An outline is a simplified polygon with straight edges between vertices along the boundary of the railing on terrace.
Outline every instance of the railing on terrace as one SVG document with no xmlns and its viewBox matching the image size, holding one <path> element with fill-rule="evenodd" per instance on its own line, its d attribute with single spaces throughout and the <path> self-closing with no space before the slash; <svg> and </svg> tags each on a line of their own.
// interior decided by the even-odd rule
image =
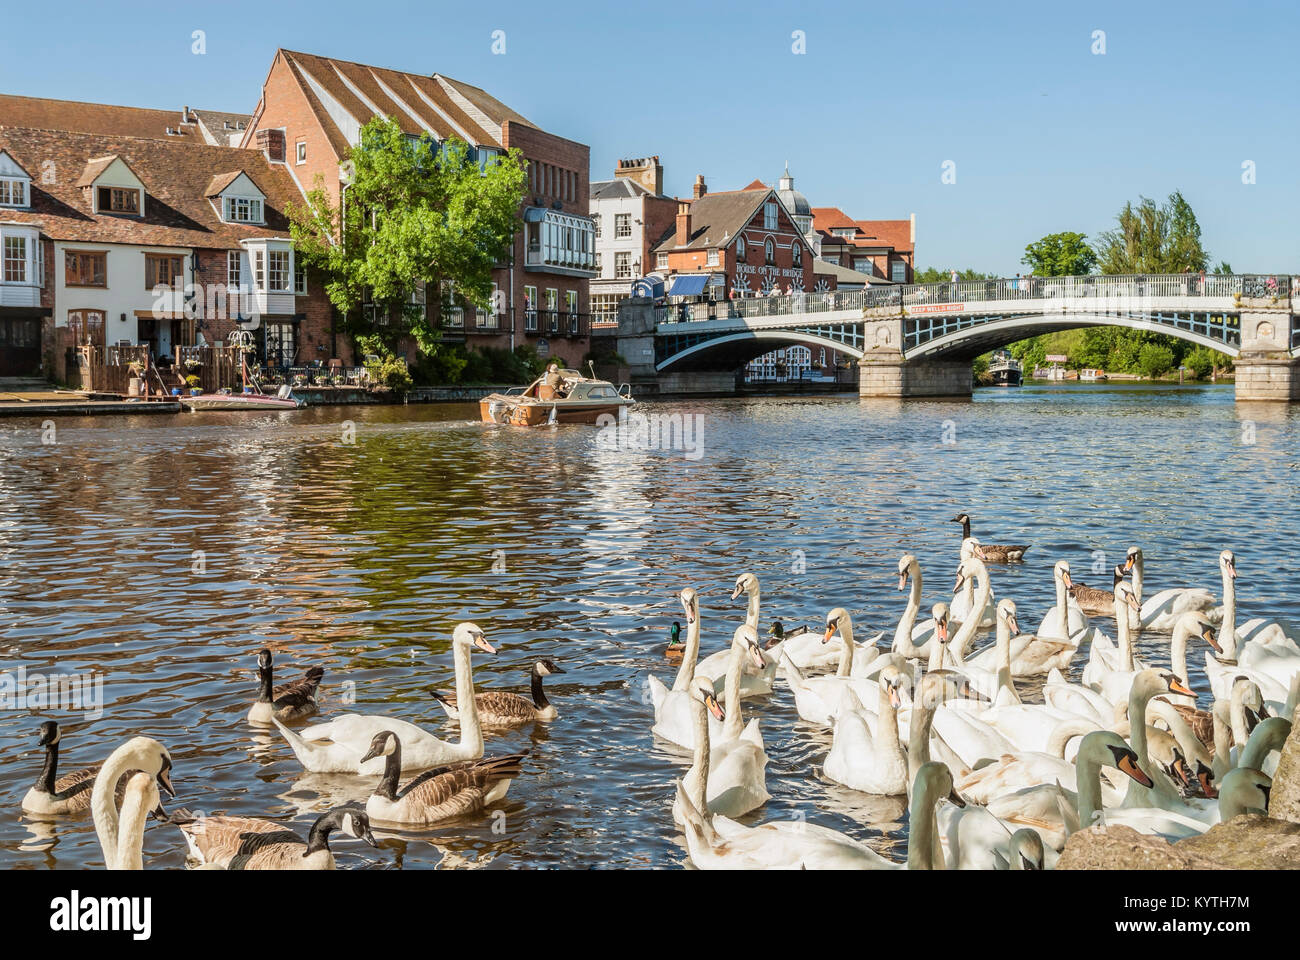
<svg viewBox="0 0 1300 960">
<path fill-rule="evenodd" d="M 894 307 L 908 308 L 925 307 L 932 312 L 946 305 L 962 306 L 978 303 L 1072 298 L 1121 301 L 1127 299 L 1190 297 L 1213 297 L 1290 298 L 1300 287 L 1300 278 L 1287 275 L 1250 275 L 1176 274 L 1172 275 L 1098 275 L 1063 277 L 1031 277 L 976 281 L 868 287 L 857 291 L 800 292 L 705 303 L 669 305 L 660 309 L 659 322 L 679 322 L 792 315 Z"/>
</svg>

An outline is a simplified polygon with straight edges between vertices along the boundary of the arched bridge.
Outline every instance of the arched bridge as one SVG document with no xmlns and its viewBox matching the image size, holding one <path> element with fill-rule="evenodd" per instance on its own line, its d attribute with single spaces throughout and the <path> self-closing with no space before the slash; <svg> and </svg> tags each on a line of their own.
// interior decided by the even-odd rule
<svg viewBox="0 0 1300 960">
<path fill-rule="evenodd" d="M 860 291 L 815 292 L 660 308 L 654 322 L 654 370 L 660 374 L 733 369 L 779 346 L 796 344 L 833 349 L 861 361 L 863 395 L 923 396 L 970 393 L 970 361 L 982 353 L 1040 333 L 1087 326 L 1110 325 L 1163 333 L 1226 353 L 1237 361 L 1239 398 L 1300 399 L 1300 318 L 1297 314 L 1300 280 L 1287 275 L 1181 275 L 1095 276 L 1011 279 L 866 288 Z"/>
</svg>

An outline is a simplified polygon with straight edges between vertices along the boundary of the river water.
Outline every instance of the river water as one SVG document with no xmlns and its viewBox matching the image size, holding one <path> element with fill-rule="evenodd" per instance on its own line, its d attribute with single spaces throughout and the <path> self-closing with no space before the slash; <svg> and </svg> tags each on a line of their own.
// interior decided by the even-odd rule
<svg viewBox="0 0 1300 960">
<path fill-rule="evenodd" d="M 530 662 L 549 656 L 567 671 L 547 684 L 560 719 L 488 740 L 488 753 L 529 750 L 524 770 L 497 814 L 383 839 L 380 849 L 336 841 L 340 867 L 670 867 L 686 859 L 670 813 L 673 785 L 689 761 L 655 741 L 644 677 L 675 674 L 662 655 L 670 623 L 681 615 L 672 593 L 690 584 L 703 592 L 703 654 L 725 647 L 745 605 L 728 597 L 737 573 L 749 569 L 762 581 L 762 622 L 813 623 L 838 604 L 851 609 L 858 637 L 893 628 L 905 602 L 896 582 L 897 557 L 910 550 L 926 569 L 925 608 L 950 592 L 961 529 L 948 519 L 964 509 L 985 541 L 1033 543 L 1024 565 L 992 568 L 994 590 L 1019 602 L 1021 627 L 1031 630 L 1053 602 L 1052 563 L 1067 558 L 1079 580 L 1102 586 L 1130 543 L 1145 548 L 1147 591 L 1200 584 L 1219 594 L 1217 552 L 1230 546 L 1239 556 L 1239 616 L 1300 616 L 1296 538 L 1300 414 L 1288 407 L 1235 405 L 1231 387 L 1024 387 L 957 402 L 867 401 L 847 396 L 644 403 L 646 413 L 699 415 L 699 450 L 649 451 L 601 447 L 592 427 L 522 429 L 480 425 L 473 405 L 309 409 L 286 413 L 61 419 L 44 439 L 39 421 L 0 421 L 0 668 L 103 675 L 103 716 L 14 705 L 0 714 L 0 867 L 97 867 L 103 860 L 89 819 L 29 822 L 19 804 L 42 764 L 36 729 L 45 715 L 64 724 L 62 769 L 98 762 L 129 736 L 148 733 L 170 747 L 178 796 L 169 806 L 279 818 L 303 835 L 321 810 L 367 797 L 371 784 L 359 778 L 306 776 L 283 740 L 246 724 L 260 646 L 274 649 L 281 678 L 311 663 L 326 667 L 321 716 L 356 710 L 399 716 L 455 739 L 429 689 L 453 689 L 449 634 L 459 620 L 476 620 L 500 652 L 473 658 L 477 685 L 526 691 Z M 902 801 L 867 798 L 826 782 L 819 771 L 830 737 L 800 721 L 782 682 L 770 698 L 744 702 L 762 718 L 772 800 L 750 820 L 799 816 L 846 831 L 901 859 L 907 833 Z M 146 866 L 182 867 L 185 847 L 175 827 L 156 825 L 146 832 Z M 1189 650 L 1193 681 L 1209 704 L 1200 642 Z M 1166 663 L 1167 645 L 1144 640 L 1141 649 Z"/>
</svg>

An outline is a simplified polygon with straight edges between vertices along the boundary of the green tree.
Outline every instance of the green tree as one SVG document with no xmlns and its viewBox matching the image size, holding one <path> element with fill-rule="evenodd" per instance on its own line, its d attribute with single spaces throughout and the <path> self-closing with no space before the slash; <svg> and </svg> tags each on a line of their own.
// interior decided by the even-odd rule
<svg viewBox="0 0 1300 960">
<path fill-rule="evenodd" d="M 1230 264 L 1223 260 L 1221 260 L 1214 268 L 1212 272 L 1216 275 L 1233 275 L 1233 270 Z"/>
<path fill-rule="evenodd" d="M 1173 368 L 1174 364 L 1174 354 L 1170 348 L 1156 343 L 1146 343 L 1141 346 L 1138 355 L 1137 363 L 1139 371 L 1145 378 L 1154 378 L 1160 376 Z"/>
<path fill-rule="evenodd" d="M 1085 275 L 1091 272 L 1097 261 L 1096 254 L 1086 240 L 1086 235 L 1074 232 L 1063 232 L 1049 235 L 1027 245 L 1021 262 L 1030 267 L 1034 275 L 1041 276 L 1066 276 Z"/>
<path fill-rule="evenodd" d="M 920 271 L 914 271 L 914 283 L 935 283 L 951 281 L 951 269 L 939 269 L 932 266 Z M 997 279 L 996 274 L 985 273 L 969 268 L 958 271 L 958 281 L 975 281 Z"/>
<path fill-rule="evenodd" d="M 1175 190 L 1162 205 L 1149 198 L 1141 197 L 1137 206 L 1127 202 L 1116 217 L 1116 227 L 1099 235 L 1097 262 L 1103 274 L 1147 274 L 1197 272 L 1207 269 L 1209 255 L 1202 245 L 1200 227 L 1193 210 L 1179 192 Z"/>
<path fill-rule="evenodd" d="M 435 353 L 441 313 L 450 306 L 468 304 L 486 309 L 490 299 L 492 266 L 507 256 L 520 225 L 518 212 L 527 179 L 518 150 L 480 165 L 467 145 L 455 139 L 438 144 L 431 137 L 408 137 L 394 120 L 376 116 L 364 126 L 349 159 L 355 172 L 340 207 L 335 207 L 319 178 L 303 205 L 290 205 L 290 231 L 301 262 L 324 276 L 326 293 L 344 318 L 344 328 L 355 336 L 375 336 L 390 350 L 409 336 L 423 353 Z M 425 292 L 425 309 L 410 301 L 422 288 Z M 375 303 L 375 312 L 363 316 L 361 304 Z"/>
</svg>

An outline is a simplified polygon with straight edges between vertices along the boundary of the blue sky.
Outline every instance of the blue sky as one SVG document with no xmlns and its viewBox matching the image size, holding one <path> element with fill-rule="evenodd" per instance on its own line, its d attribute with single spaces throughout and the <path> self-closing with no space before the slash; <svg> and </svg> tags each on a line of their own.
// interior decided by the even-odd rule
<svg viewBox="0 0 1300 960">
<path fill-rule="evenodd" d="M 446 74 L 481 86 L 546 130 L 590 144 L 593 179 L 609 177 L 617 158 L 660 154 L 670 193 L 686 194 L 697 172 L 715 189 L 737 188 L 756 177 L 772 183 L 788 160 L 797 185 L 815 205 L 834 205 L 861 219 L 917 216 L 919 264 L 1016 273 L 1025 243 L 1049 232 L 1106 230 L 1123 201 L 1181 189 L 1198 213 L 1209 252 L 1240 271 L 1300 271 L 1300 89 L 1290 52 L 1300 37 L 1300 7 L 1284 3 L 763 3 L 456 2 L 223 3 L 23 4 L 21 42 L 0 50 L 0 90 L 10 93 L 166 108 L 191 106 L 252 111 L 276 46 L 397 68 Z M 206 54 L 191 53 L 193 30 L 205 30 Z M 491 53 L 495 30 L 505 31 L 505 55 Z M 955 164 L 956 183 L 941 183 L 945 160 Z M 1255 184 L 1241 183 L 1245 161 L 1254 162 Z M 803 31 L 806 53 L 793 53 L 793 31 Z M 1096 30 L 1105 32 L 1105 54 L 1092 53 Z"/>
</svg>

